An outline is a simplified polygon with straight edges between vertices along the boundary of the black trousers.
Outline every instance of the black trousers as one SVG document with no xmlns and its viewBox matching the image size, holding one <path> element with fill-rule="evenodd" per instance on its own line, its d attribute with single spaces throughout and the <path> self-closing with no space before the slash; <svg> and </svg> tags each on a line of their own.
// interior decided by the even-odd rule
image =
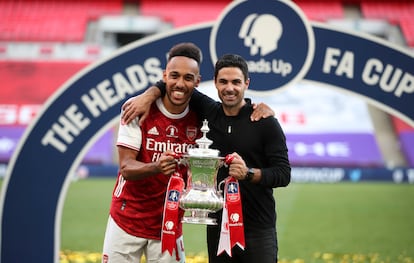
<svg viewBox="0 0 414 263">
<path fill-rule="evenodd" d="M 244 251 L 237 246 L 232 249 L 232 258 L 225 251 L 217 257 L 217 252 L 220 233 L 220 227 L 208 225 L 207 228 L 207 239 L 209 263 L 249 263 L 253 262 L 268 263 L 277 263 L 278 248 L 277 241 L 277 237 L 275 229 L 258 229 L 247 231 L 245 230 L 245 238 L 246 246 Z"/>
</svg>

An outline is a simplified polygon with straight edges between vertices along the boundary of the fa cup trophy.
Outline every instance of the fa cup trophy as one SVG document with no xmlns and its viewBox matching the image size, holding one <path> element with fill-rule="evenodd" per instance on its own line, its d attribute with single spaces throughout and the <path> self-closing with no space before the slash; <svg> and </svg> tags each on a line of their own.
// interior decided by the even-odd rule
<svg viewBox="0 0 414 263">
<path fill-rule="evenodd" d="M 224 199 L 218 192 L 216 187 L 217 173 L 219 168 L 223 163 L 224 158 L 219 157 L 219 151 L 214 149 L 209 149 L 209 147 L 213 142 L 206 137 L 206 135 L 209 129 L 207 120 L 203 120 L 203 125 L 201 129 L 203 136 L 196 141 L 198 148 L 189 149 L 188 155 L 184 157 L 188 166 L 188 177 L 187 186 L 179 202 L 181 208 L 191 213 L 188 215 L 184 216 L 182 222 L 189 223 L 212 225 L 217 225 L 216 219 L 208 217 L 208 213 L 217 211 L 223 208 Z"/>
</svg>

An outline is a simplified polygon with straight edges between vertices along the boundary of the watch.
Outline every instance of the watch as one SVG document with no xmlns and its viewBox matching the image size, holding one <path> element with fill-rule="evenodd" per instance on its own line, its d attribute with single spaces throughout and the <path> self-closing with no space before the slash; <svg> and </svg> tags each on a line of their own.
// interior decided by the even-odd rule
<svg viewBox="0 0 414 263">
<path fill-rule="evenodd" d="M 246 181 L 251 181 L 253 179 L 254 173 L 254 169 L 252 168 L 248 168 L 248 171 L 245 178 Z"/>
</svg>

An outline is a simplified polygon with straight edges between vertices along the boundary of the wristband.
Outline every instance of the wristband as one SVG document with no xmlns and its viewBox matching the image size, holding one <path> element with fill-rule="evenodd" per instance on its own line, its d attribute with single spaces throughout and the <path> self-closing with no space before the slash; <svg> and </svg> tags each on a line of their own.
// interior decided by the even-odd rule
<svg viewBox="0 0 414 263">
<path fill-rule="evenodd" d="M 254 169 L 252 168 L 248 168 L 248 171 L 245 177 L 246 182 L 247 181 L 251 181 L 253 179 L 254 175 Z"/>
</svg>

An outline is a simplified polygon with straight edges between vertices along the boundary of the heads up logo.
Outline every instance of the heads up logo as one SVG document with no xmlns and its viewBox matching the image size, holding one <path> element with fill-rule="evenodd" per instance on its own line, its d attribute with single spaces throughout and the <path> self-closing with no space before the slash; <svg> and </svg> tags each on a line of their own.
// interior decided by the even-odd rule
<svg viewBox="0 0 414 263">
<path fill-rule="evenodd" d="M 263 0 L 236 1 L 225 9 L 212 30 L 210 41 L 210 49 L 213 62 L 223 55 L 229 53 L 235 53 L 244 57 L 248 63 L 251 82 L 249 89 L 263 92 L 281 88 L 304 77 L 312 63 L 315 43 L 312 29 L 301 10 L 290 1 Z"/>
<path fill-rule="evenodd" d="M 283 30 L 282 24 L 278 18 L 270 14 L 265 14 L 261 15 L 255 14 L 251 14 L 244 20 L 239 32 L 239 37 L 244 39 L 244 44 L 246 47 L 250 47 L 250 55 L 253 56 L 258 54 L 259 52 L 262 57 L 276 50 L 278 42 L 282 34 Z M 270 36 L 267 29 L 268 25 L 275 30 Z"/>
</svg>

